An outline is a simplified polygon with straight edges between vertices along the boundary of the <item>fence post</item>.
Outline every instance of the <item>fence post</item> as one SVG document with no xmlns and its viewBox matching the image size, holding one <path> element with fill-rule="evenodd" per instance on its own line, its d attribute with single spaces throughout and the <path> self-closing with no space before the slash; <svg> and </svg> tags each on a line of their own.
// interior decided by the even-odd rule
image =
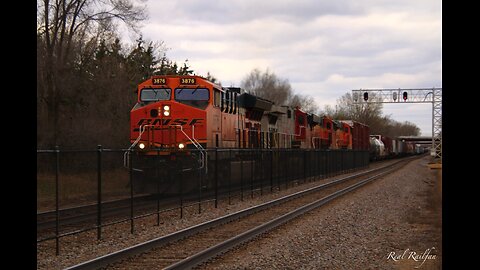
<svg viewBox="0 0 480 270">
<path fill-rule="evenodd" d="M 228 161 L 229 159 L 229 164 L 228 169 L 229 167 L 228 180 L 228 203 L 230 206 L 231 202 L 231 179 L 232 177 L 231 172 L 232 168 L 231 163 L 232 165 L 232 159 L 231 154 L 232 150 L 230 148 L 229 151 L 229 156 Z"/>
<path fill-rule="evenodd" d="M 270 149 L 270 191 L 272 194 L 273 190 L 273 149 Z"/>
<path fill-rule="evenodd" d="M 254 184 L 254 176 L 255 178 L 254 171 L 255 154 L 255 150 L 253 148 L 251 151 L 250 149 L 251 164 L 250 168 L 251 172 L 250 184 L 251 190 L 251 197 L 253 200 L 254 194 L 253 196 Z"/>
<path fill-rule="evenodd" d="M 55 149 L 56 162 L 55 173 L 55 209 L 56 218 L 55 216 L 56 222 L 55 236 L 56 240 L 56 254 L 58 257 L 59 253 L 59 153 L 60 153 L 58 144 L 57 146 L 56 144 Z"/>
<path fill-rule="evenodd" d="M 345 152 L 348 150 L 345 150 L 341 152 L 340 155 L 340 174 L 343 174 L 345 170 Z"/>
<path fill-rule="evenodd" d="M 180 191 L 179 190 L 180 202 L 180 218 L 183 219 L 183 179 L 184 175 L 183 171 L 182 166 L 177 164 L 176 168 L 177 167 L 178 168 L 177 170 L 180 175 L 179 179 L 180 179 L 179 183 L 179 187 Z"/>
<path fill-rule="evenodd" d="M 285 163 L 285 189 L 288 189 L 289 173 L 289 163 L 290 163 L 288 159 L 292 157 L 288 155 L 290 154 L 291 156 L 291 151 L 290 151 L 286 149 L 284 153 L 285 157 L 284 161 Z"/>
<path fill-rule="evenodd" d="M 258 155 L 257 157 L 259 161 L 257 165 L 256 163 L 256 167 L 259 167 L 259 171 L 261 172 L 260 181 L 260 195 L 263 196 L 263 183 L 265 180 L 265 166 L 263 166 L 264 158 L 264 149 L 259 149 Z"/>
<path fill-rule="evenodd" d="M 135 233 L 134 232 L 134 208 L 134 203 L 133 198 L 134 200 L 133 194 L 134 196 L 133 188 L 134 190 L 133 177 L 133 157 L 132 152 L 133 154 L 133 149 L 130 149 L 129 156 L 129 166 L 130 186 L 130 216 L 131 230 L 131 234 Z"/>
<path fill-rule="evenodd" d="M 196 173 L 198 174 L 198 185 L 199 189 L 198 206 L 198 214 L 200 214 L 202 209 L 201 210 L 202 194 L 202 189 L 203 175 L 203 171 L 201 167 L 199 166 Z"/>
<path fill-rule="evenodd" d="M 101 165 L 102 145 L 97 145 L 97 196 L 97 240 L 101 240 L 101 211 L 102 191 L 102 184 L 101 171 L 102 170 Z"/>
<path fill-rule="evenodd" d="M 327 150 L 326 150 L 323 157 L 325 161 L 325 167 L 324 171 L 325 173 L 323 178 L 327 178 L 329 177 L 330 169 L 330 165 L 329 161 L 330 159 L 331 151 Z"/>
<path fill-rule="evenodd" d="M 218 149 L 216 146 L 215 151 L 215 169 L 214 173 L 215 185 L 215 208 L 219 207 L 218 206 Z"/>
<path fill-rule="evenodd" d="M 243 201 L 243 194 L 244 196 L 243 191 L 243 157 L 242 153 L 240 152 L 242 154 L 238 155 L 240 156 L 240 181 L 241 197 L 241 201 Z"/>
<path fill-rule="evenodd" d="M 159 176 L 160 175 L 158 172 L 158 166 L 159 162 L 156 162 L 155 161 L 156 167 L 156 174 L 155 174 L 157 177 L 156 182 L 157 196 L 157 226 L 160 226 L 160 180 L 161 180 Z M 157 154 L 155 157 L 156 161 L 158 161 L 160 158 L 160 152 L 161 151 L 157 150 Z"/>
<path fill-rule="evenodd" d="M 306 165 L 307 159 L 307 151 L 305 148 L 303 151 L 303 180 L 304 178 L 303 182 L 304 184 L 307 180 L 307 163 Z"/>
</svg>

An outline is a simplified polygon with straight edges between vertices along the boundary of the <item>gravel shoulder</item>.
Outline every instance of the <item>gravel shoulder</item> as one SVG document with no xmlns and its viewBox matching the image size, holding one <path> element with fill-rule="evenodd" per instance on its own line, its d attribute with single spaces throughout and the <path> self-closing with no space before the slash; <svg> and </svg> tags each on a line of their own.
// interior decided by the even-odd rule
<svg viewBox="0 0 480 270">
<path fill-rule="evenodd" d="M 340 198 L 323 208 L 318 209 L 248 243 L 201 267 L 201 269 L 407 269 L 442 269 L 441 202 L 441 183 L 437 177 L 437 170 L 432 170 L 427 167 L 429 156 L 409 163 L 401 169 L 366 186 L 345 197 Z"/>
</svg>

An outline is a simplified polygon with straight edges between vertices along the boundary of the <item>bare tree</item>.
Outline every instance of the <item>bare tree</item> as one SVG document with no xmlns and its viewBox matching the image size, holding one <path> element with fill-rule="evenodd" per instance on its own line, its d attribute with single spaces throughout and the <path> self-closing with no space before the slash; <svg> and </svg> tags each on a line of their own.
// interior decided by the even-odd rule
<svg viewBox="0 0 480 270">
<path fill-rule="evenodd" d="M 290 106 L 295 107 L 299 107 L 304 111 L 308 113 L 319 114 L 319 110 L 318 106 L 315 102 L 314 98 L 310 96 L 306 95 L 299 94 L 295 94 L 289 102 Z"/>
<path fill-rule="evenodd" d="M 353 119 L 360 122 L 367 123 L 372 123 L 379 119 L 382 115 L 383 105 L 380 103 L 374 103 L 370 102 L 360 103 L 355 104 L 352 96 L 349 92 L 337 99 L 337 104 L 336 108 L 337 114 L 341 115 L 347 118 Z M 370 100 L 375 100 L 375 96 L 371 94 Z"/>
<path fill-rule="evenodd" d="M 367 102 L 358 104 L 353 103 L 353 96 L 349 93 L 347 93 L 339 98 L 334 109 L 330 106 L 326 106 L 324 110 L 325 114 L 329 115 L 335 119 L 345 119 L 354 120 L 369 125 L 371 134 L 381 134 L 386 136 L 395 137 L 405 135 L 419 135 L 420 129 L 415 124 L 408 122 L 400 123 L 392 119 L 390 115 L 383 115 L 383 105 L 380 103 Z M 375 95 L 371 95 L 368 100 L 372 101 L 376 99 Z"/>
<path fill-rule="evenodd" d="M 268 69 L 263 73 L 258 69 L 254 69 L 241 81 L 241 86 L 245 91 L 249 93 L 272 101 L 276 104 L 281 105 L 285 105 L 291 99 L 292 93 L 292 89 L 290 83 L 285 78 L 285 80 L 278 78 L 275 74 L 270 72 Z"/>
<path fill-rule="evenodd" d="M 85 41 L 95 37 L 97 33 L 113 28 L 115 22 L 121 22 L 134 31 L 138 28 L 138 23 L 146 19 L 146 13 L 144 7 L 140 5 L 134 5 L 132 0 L 45 0 L 37 2 L 37 51 L 43 54 L 37 58 L 40 62 L 37 66 L 39 76 L 37 76 L 37 107 L 46 106 L 47 121 L 46 125 L 39 128 L 52 130 L 53 142 L 57 144 L 59 113 L 62 92 L 72 83 L 71 78 L 66 75 L 79 59 L 75 58 L 79 55 L 73 52 L 78 44 L 87 44 Z"/>
</svg>

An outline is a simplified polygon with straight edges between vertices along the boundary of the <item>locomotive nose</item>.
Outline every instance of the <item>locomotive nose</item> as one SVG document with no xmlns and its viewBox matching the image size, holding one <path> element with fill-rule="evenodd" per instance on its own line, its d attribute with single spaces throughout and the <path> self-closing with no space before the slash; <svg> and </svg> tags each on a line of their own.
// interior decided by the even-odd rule
<svg viewBox="0 0 480 270">
<path fill-rule="evenodd" d="M 171 105 L 169 104 L 162 104 L 162 105 L 156 108 L 152 108 L 150 111 L 150 115 L 152 118 L 163 117 L 167 117 L 171 116 Z"/>
</svg>

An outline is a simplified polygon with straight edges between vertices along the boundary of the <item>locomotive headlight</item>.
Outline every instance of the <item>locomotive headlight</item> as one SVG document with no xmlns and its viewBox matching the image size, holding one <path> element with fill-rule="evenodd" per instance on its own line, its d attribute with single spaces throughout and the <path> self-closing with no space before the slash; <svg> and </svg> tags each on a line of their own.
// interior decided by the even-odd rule
<svg viewBox="0 0 480 270">
<path fill-rule="evenodd" d="M 170 106 L 168 105 L 164 105 L 163 108 L 163 112 L 164 116 L 169 116 L 170 114 Z"/>
<path fill-rule="evenodd" d="M 144 143 L 140 143 L 139 146 L 140 149 L 144 149 L 145 148 L 145 144 Z"/>
<path fill-rule="evenodd" d="M 184 149 L 185 145 L 182 143 L 181 142 L 178 146 L 179 149 Z"/>
</svg>

